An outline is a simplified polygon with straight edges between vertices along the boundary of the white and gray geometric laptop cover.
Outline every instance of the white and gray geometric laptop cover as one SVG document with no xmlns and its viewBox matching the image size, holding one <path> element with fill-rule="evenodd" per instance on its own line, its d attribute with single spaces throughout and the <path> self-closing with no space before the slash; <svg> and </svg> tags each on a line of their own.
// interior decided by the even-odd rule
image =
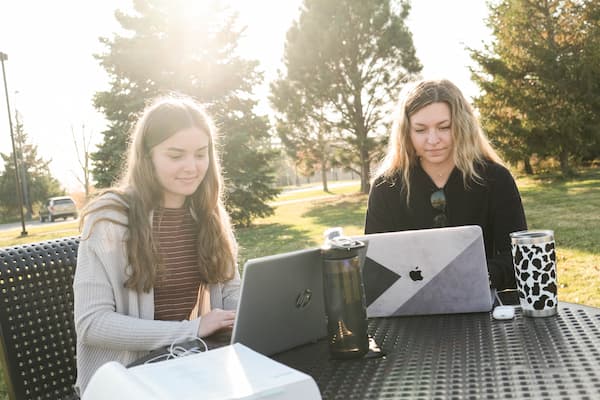
<svg viewBox="0 0 600 400">
<path fill-rule="evenodd" d="M 456 227 L 373 234 L 352 237 L 368 243 L 363 272 L 368 317 L 458 313 L 491 311 L 492 305 L 492 295 L 490 290 L 485 252 L 481 228 L 477 226 Z"/>
</svg>

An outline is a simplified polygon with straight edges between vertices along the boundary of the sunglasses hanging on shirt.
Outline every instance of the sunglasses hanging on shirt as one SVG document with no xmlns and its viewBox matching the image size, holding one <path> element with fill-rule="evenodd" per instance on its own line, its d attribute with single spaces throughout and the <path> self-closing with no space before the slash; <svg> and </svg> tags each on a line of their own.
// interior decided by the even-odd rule
<svg viewBox="0 0 600 400">
<path fill-rule="evenodd" d="M 431 194 L 430 199 L 431 206 L 438 212 L 433 219 L 433 228 L 441 228 L 447 226 L 447 217 L 445 213 L 446 209 L 446 199 L 445 194 L 443 189 L 438 189 Z"/>
</svg>

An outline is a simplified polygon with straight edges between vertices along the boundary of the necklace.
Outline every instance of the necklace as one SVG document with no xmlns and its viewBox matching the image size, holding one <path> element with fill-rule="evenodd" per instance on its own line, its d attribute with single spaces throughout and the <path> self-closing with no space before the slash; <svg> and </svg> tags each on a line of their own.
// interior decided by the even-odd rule
<svg viewBox="0 0 600 400">
<path fill-rule="evenodd" d="M 451 174 L 455 166 L 453 162 L 445 162 L 441 164 L 431 164 L 425 162 L 421 159 L 420 161 L 421 167 L 424 171 L 438 187 L 443 187 Z"/>
<path fill-rule="evenodd" d="M 432 171 L 434 170 L 429 171 L 425 170 L 426 173 L 430 175 L 433 179 L 447 179 L 451 173 L 453 169 L 453 167 L 449 169 L 444 169 L 440 171 Z"/>
<path fill-rule="evenodd" d="M 444 168 L 440 170 L 431 170 L 429 171 L 424 169 L 425 172 L 430 178 L 437 188 L 443 188 L 446 184 L 453 170 L 454 166 L 450 169 Z"/>
</svg>

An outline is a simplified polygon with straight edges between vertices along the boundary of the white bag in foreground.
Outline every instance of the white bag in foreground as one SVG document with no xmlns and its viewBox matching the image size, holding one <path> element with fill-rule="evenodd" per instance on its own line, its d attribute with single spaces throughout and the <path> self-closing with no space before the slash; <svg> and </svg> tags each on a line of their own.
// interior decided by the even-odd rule
<svg viewBox="0 0 600 400">
<path fill-rule="evenodd" d="M 284 365 L 256 352 L 241 344 L 237 344 L 170 360 L 137 366 L 128 369 L 116 362 L 109 362 L 98 369 L 92 378 L 81 400 L 133 400 L 242 399 L 256 399 L 267 398 L 271 400 L 285 399 L 296 400 L 304 400 L 321 399 L 320 392 L 313 378 L 308 375 Z"/>
</svg>

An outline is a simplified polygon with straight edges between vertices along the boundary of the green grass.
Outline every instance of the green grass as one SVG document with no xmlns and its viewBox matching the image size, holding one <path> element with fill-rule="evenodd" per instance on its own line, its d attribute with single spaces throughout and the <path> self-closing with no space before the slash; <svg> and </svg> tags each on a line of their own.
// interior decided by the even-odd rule
<svg viewBox="0 0 600 400">
<path fill-rule="evenodd" d="M 600 307 L 600 168 L 582 170 L 576 178 L 564 179 L 554 174 L 531 177 L 517 176 L 517 183 L 521 192 L 528 223 L 530 229 L 554 229 L 557 248 L 559 289 L 560 300 Z M 237 230 L 236 234 L 240 247 L 239 265 L 243 265 L 246 259 L 321 245 L 324 229 L 340 225 L 348 235 L 362 234 L 367 196 L 355 193 L 359 190 L 359 183 L 348 186 L 332 187 L 329 193 L 313 188 L 297 191 L 288 189 L 274 202 L 275 212 L 273 216 L 257 220 L 252 227 Z M 49 224 L 38 227 L 28 227 L 29 237 L 19 238 L 21 227 L 0 234 L 0 247 L 70 236 L 78 234 L 77 222 L 58 225 Z M 0 381 L 0 400 L 6 399 L 4 383 Z"/>
<path fill-rule="evenodd" d="M 0 248 L 18 245 L 22 244 L 38 242 L 48 240 L 65 237 L 75 236 L 79 234 L 78 225 L 78 221 L 73 221 L 63 224 L 58 225 L 52 224 L 48 224 L 39 226 L 28 226 L 26 223 L 26 231 L 29 233 L 25 236 L 21 236 L 22 226 L 10 230 L 0 231 Z"/>
<path fill-rule="evenodd" d="M 559 298 L 562 300 L 600 307 L 600 168 L 582 170 L 578 177 L 567 180 L 552 174 L 533 178 L 519 178 L 518 183 L 521 192 L 530 229 L 554 229 L 557 252 L 557 269 L 559 289 Z"/>
<path fill-rule="evenodd" d="M 320 245 L 322 241 L 324 229 L 337 226 L 343 227 L 346 234 L 361 234 L 363 230 L 364 216 L 366 205 L 366 196 L 359 194 L 343 194 L 321 198 L 325 193 L 321 192 L 318 199 L 306 199 L 300 202 L 286 203 L 276 206 L 276 211 L 274 216 L 255 221 L 254 227 L 239 229 L 236 233 L 240 246 L 239 264 L 243 265 L 247 259 Z M 358 191 L 358 183 L 354 188 L 354 192 Z"/>
</svg>

